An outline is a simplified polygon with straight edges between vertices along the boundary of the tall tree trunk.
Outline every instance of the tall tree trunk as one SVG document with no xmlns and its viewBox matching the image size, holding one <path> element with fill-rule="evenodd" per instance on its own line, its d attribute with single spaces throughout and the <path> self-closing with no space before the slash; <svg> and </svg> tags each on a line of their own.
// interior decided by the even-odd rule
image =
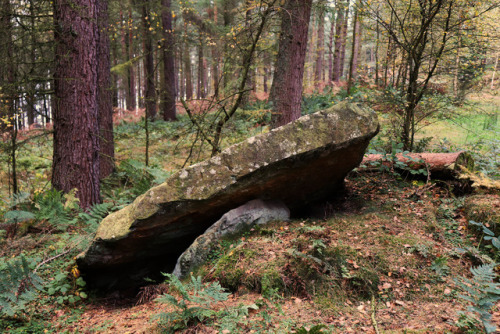
<svg viewBox="0 0 500 334">
<path fill-rule="evenodd" d="M 213 93 L 216 99 L 218 99 L 219 91 L 219 82 L 220 78 L 219 71 L 219 51 L 217 41 L 213 41 L 212 40 L 213 44 L 211 48 L 212 54 L 212 60 L 211 65 L 212 63 L 211 76 L 213 89 Z M 212 11 L 209 12 L 209 17 L 213 22 L 216 27 L 218 23 L 218 18 L 217 3 L 218 2 L 214 1 Z"/>
<path fill-rule="evenodd" d="M 98 88 L 98 110 L 100 134 L 100 178 L 103 179 L 112 173 L 114 169 L 114 148 L 113 125 L 112 91 L 110 69 L 110 43 L 108 35 L 109 26 L 108 21 L 108 0 L 97 0 L 98 23 L 99 39 L 98 43 L 97 62 Z"/>
<path fill-rule="evenodd" d="M 347 89 L 347 93 L 349 96 L 353 84 L 356 79 L 357 75 L 358 60 L 360 51 L 361 31 L 361 27 L 359 13 L 359 9 L 355 8 L 353 27 L 353 36 L 352 49 L 350 63 L 348 81 Z"/>
<path fill-rule="evenodd" d="M 12 16 L 10 0 L 1 0 L 0 4 L 1 6 L 0 10 L 2 14 L 0 17 L 0 32 L 2 39 L 0 42 L 0 85 L 2 89 L 0 96 L 0 132 L 10 131 L 10 145 L 9 150 L 11 173 L 10 177 L 12 181 L 12 184 L 9 179 L 9 191 L 14 194 L 18 193 L 17 170 L 17 143 L 18 125 L 16 121 L 16 106 L 15 102 L 17 99 L 16 76 L 14 59 L 12 23 Z"/>
<path fill-rule="evenodd" d="M 333 56 L 334 48 L 333 50 L 334 45 L 333 45 L 335 30 L 335 15 L 332 11 L 332 14 L 330 22 L 330 30 L 328 46 L 328 81 L 331 82 L 333 81 Z"/>
<path fill-rule="evenodd" d="M 271 90 L 271 100 L 273 103 L 272 126 L 277 127 L 288 123 L 300 117 L 301 113 L 301 105 L 304 69 L 308 35 L 308 29 L 310 17 L 312 0 L 288 0 L 281 12 L 281 31 L 279 39 L 279 47 L 272 87 Z"/>
<path fill-rule="evenodd" d="M 54 118 L 54 137 L 52 185 L 57 189 L 68 192 L 76 187 L 81 207 L 86 208 L 100 201 L 99 169 L 99 137 L 97 90 L 97 50 L 98 34 L 96 4 L 96 0 L 54 0 L 55 40 L 56 44 L 55 57 L 56 66 L 54 75 L 55 89 Z"/>
<path fill-rule="evenodd" d="M 345 0 L 337 0 L 337 15 L 335 33 L 335 47 L 333 63 L 333 76 L 332 81 L 338 83 L 342 75 L 341 66 L 341 57 L 342 45 L 344 44 L 342 40 L 343 34 L 344 22 L 344 18 L 347 12 L 345 8 L 346 8 L 346 4 Z"/>
<path fill-rule="evenodd" d="M 130 99 L 130 105 L 127 105 L 128 110 L 135 110 L 137 107 L 136 84 L 135 69 L 133 65 L 130 65 L 128 71 L 128 95 Z M 129 8 L 128 17 L 128 22 L 127 26 L 128 30 L 128 60 L 134 59 L 134 44 L 133 39 L 132 14 L 132 10 L 133 9 Z"/>
<path fill-rule="evenodd" d="M 154 70 L 154 50 L 151 29 L 150 31 L 151 26 L 149 4 L 148 0 L 142 3 L 142 13 L 144 53 L 144 70 L 145 90 L 144 97 L 146 110 L 146 114 L 149 119 L 154 120 L 157 112 L 156 105 L 155 71 Z"/>
<path fill-rule="evenodd" d="M 184 57 L 183 45 L 178 46 L 178 52 L 179 56 L 177 59 L 178 69 L 177 74 L 178 72 L 179 91 L 180 97 L 184 99 L 185 99 L 186 94 L 185 87 L 185 75 L 183 67 Z"/>
<path fill-rule="evenodd" d="M 125 19 L 124 15 L 122 10 L 120 10 L 121 34 L 120 38 L 121 50 L 121 55 L 120 59 L 124 62 L 130 61 L 129 55 L 130 53 L 130 45 L 128 35 L 129 25 L 129 21 Z M 122 83 L 121 87 L 125 101 L 126 106 L 128 110 L 133 110 L 132 103 L 132 97 L 130 93 L 129 83 L 130 81 L 130 70 L 126 70 L 126 77 L 120 79 L 121 83 Z"/>
<path fill-rule="evenodd" d="M 184 65 L 185 87 L 185 91 L 186 99 L 189 100 L 193 98 L 193 89 L 192 78 L 191 59 L 189 49 L 189 47 L 186 41 L 184 42 L 183 59 Z"/>
<path fill-rule="evenodd" d="M 28 126 L 34 124 L 36 115 L 36 85 L 35 81 L 36 79 L 35 74 L 36 60 L 37 62 L 36 53 L 37 39 L 36 34 L 35 19 L 36 15 L 33 0 L 29 0 L 30 24 L 30 41 L 31 45 L 29 46 L 30 54 L 30 62 L 31 60 L 30 71 L 28 77 L 28 81 L 26 94 L 27 114 Z"/>
<path fill-rule="evenodd" d="M 171 0 L 162 0 L 162 14 L 163 36 L 164 41 L 163 48 L 163 74 L 165 86 L 163 90 L 162 103 L 163 120 L 167 121 L 176 120 L 176 107 L 175 103 L 176 93 L 175 70 L 175 43 L 173 33 L 171 7 Z"/>
<path fill-rule="evenodd" d="M 323 78 L 324 58 L 324 39 L 325 9 L 323 8 L 324 4 L 322 1 L 318 5 L 320 6 L 319 10 L 318 25 L 318 33 L 316 50 L 315 73 L 314 80 L 317 88 L 318 88 Z"/>
<path fill-rule="evenodd" d="M 340 76 L 341 78 L 344 74 L 345 60 L 346 50 L 347 41 L 348 23 L 348 16 L 350 4 L 350 0 L 347 0 L 342 31 L 341 43 L 340 62 Z"/>
<path fill-rule="evenodd" d="M 204 62 L 203 42 L 201 36 L 200 37 L 200 42 L 198 46 L 198 60 L 197 71 L 198 69 L 197 78 L 197 99 L 201 99 L 205 97 L 204 85 L 205 87 L 204 78 L 205 77 L 204 70 L 203 60 Z"/>
</svg>

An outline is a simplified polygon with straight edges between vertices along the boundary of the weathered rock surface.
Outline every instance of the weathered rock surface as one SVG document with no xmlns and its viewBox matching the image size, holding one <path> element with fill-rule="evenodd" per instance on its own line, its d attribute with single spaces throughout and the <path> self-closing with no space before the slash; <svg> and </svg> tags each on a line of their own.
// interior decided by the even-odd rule
<svg viewBox="0 0 500 334">
<path fill-rule="evenodd" d="M 331 195 L 343 181 L 344 177 L 361 162 L 365 150 L 370 140 L 378 131 L 378 121 L 374 112 L 357 104 L 341 103 L 326 110 L 302 117 L 294 122 L 229 147 L 215 157 L 178 171 L 164 183 L 151 189 L 136 199 L 132 204 L 110 215 L 103 220 L 89 249 L 78 257 L 77 262 L 80 270 L 89 285 L 100 289 L 119 289 L 144 285 L 144 278 L 161 279 L 160 272 L 172 272 L 178 257 L 192 242 L 225 213 L 253 199 L 280 200 L 293 212 L 306 206 L 310 203 Z"/>
<path fill-rule="evenodd" d="M 278 220 L 283 221 L 289 220 L 290 216 L 290 211 L 281 201 L 265 201 L 258 199 L 250 201 L 243 205 L 224 214 L 220 220 L 213 224 L 210 228 L 197 238 L 189 248 L 183 252 L 177 261 L 173 274 L 180 278 L 187 276 L 191 271 L 205 262 L 209 254 L 223 237 L 230 237 L 249 229 L 253 226 L 259 225 Z"/>
</svg>

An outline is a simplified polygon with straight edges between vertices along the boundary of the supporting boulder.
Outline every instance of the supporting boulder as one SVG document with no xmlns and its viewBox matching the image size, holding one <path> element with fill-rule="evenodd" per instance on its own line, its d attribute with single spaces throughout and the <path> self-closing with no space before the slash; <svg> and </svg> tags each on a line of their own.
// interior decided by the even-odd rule
<svg viewBox="0 0 500 334">
<path fill-rule="evenodd" d="M 281 201 L 271 201 L 253 200 L 225 214 L 204 233 L 198 237 L 188 249 L 184 251 L 177 261 L 173 274 L 180 278 L 187 276 L 191 271 L 205 262 L 210 252 L 215 248 L 217 244 L 222 238 L 236 235 L 247 229 L 247 230 L 256 225 L 261 225 L 275 220 L 286 221 L 290 218 L 290 211 Z"/>
<path fill-rule="evenodd" d="M 228 148 L 212 158 L 178 171 L 164 183 L 151 189 L 139 197 L 130 205 L 108 216 L 102 221 L 88 250 L 77 258 L 78 266 L 89 286 L 102 289 L 134 288 L 146 284 L 145 278 L 162 279 L 161 272 L 172 272 L 179 256 L 192 242 L 225 213 L 253 199 L 280 200 L 293 212 L 333 194 L 343 181 L 348 172 L 359 165 L 369 141 L 379 130 L 376 113 L 359 105 L 344 102 L 323 111 L 302 117 L 294 122 L 246 140 Z"/>
</svg>

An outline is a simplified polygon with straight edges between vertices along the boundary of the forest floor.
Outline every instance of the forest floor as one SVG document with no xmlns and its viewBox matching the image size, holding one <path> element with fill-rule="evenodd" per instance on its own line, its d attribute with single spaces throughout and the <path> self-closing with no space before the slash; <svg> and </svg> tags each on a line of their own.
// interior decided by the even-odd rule
<svg viewBox="0 0 500 334">
<path fill-rule="evenodd" d="M 375 327 L 382 333 L 458 333 L 459 312 L 465 310 L 468 304 L 457 295 L 463 293 L 453 280 L 463 276 L 470 277 L 469 267 L 483 262 L 479 253 L 460 254 L 458 247 L 476 249 L 477 242 L 467 220 L 487 214 L 489 227 L 500 218 L 500 197 L 496 194 L 474 195 L 470 197 L 456 197 L 448 188 L 416 181 L 408 182 L 389 174 L 373 173 L 352 174 L 347 180 L 346 193 L 315 208 L 311 217 L 284 222 L 275 222 L 251 231 L 240 238 L 223 243 L 214 258 L 197 273 L 209 281 L 216 280 L 232 291 L 227 301 L 209 305 L 215 310 L 236 310 L 243 305 L 252 306 L 247 313 L 230 319 L 236 327 L 231 327 L 223 314 L 189 326 L 184 330 L 188 333 L 293 333 L 303 327 L 307 329 L 317 325 L 325 325 L 324 333 L 375 333 Z M 158 322 L 151 319 L 161 313 L 179 311 L 173 307 L 153 300 L 159 291 L 177 294 L 165 285 L 145 291 L 147 302 L 137 304 L 137 300 L 91 299 L 76 307 L 61 307 L 54 310 L 50 332 L 89 333 L 152 333 L 161 332 Z M 500 324 L 500 303 L 492 311 L 494 323 Z"/>
<path fill-rule="evenodd" d="M 192 275 L 202 277 L 204 282 L 219 282 L 228 292 L 227 301 L 207 303 L 204 321 L 196 321 L 189 301 L 184 312 L 168 303 L 154 300 L 163 293 L 171 294 L 179 302 L 184 301 L 171 283 L 146 288 L 135 298 L 102 297 L 86 290 L 74 265 L 74 258 L 88 243 L 102 215 L 122 207 L 184 165 L 205 159 L 210 151 L 207 144 L 193 143 L 196 134 L 187 116 L 181 114 L 177 122 L 155 122 L 150 125 L 150 166 L 144 166 L 145 133 L 139 112 L 118 114 L 115 125 L 117 172 L 101 185 L 105 203 L 86 215 L 79 210 L 73 194 L 63 195 L 49 190 L 51 159 L 51 136 L 39 136 L 22 143 L 18 153 L 18 177 L 25 196 L 13 199 L 8 198 L 8 157 L 0 156 L 0 215 L 11 211 L 15 202 L 17 209 L 32 212 L 36 218 L 17 224 L 16 230 L 0 231 L 0 272 L 7 264 L 24 257 L 44 282 L 44 288 L 25 304 L 19 304 L 13 317 L 0 318 L 0 330 L 9 333 L 149 333 L 168 332 L 156 317 L 162 315 L 181 319 L 170 324 L 190 333 L 318 333 L 321 325 L 323 333 L 482 333 L 481 323 L 459 314 L 472 305 L 459 296 L 466 294 L 460 283 L 464 278 L 474 279 L 471 268 L 498 260 L 499 253 L 470 220 L 482 223 L 498 237 L 500 233 L 500 199 L 498 193 L 464 187 L 457 183 L 408 178 L 392 171 L 354 172 L 346 179 L 346 191 L 325 202 L 312 207 L 309 215 L 256 228 L 236 239 L 222 241 L 208 263 Z M 500 174 L 498 166 L 499 97 L 483 98 L 477 113 L 474 106 L 449 118 L 434 118 L 418 137 L 424 149 L 440 152 L 468 149 L 473 153 L 479 169 L 497 180 Z M 226 127 L 224 147 L 267 130 L 268 112 L 263 105 L 250 110 L 240 110 Z M 384 130 L 370 143 L 370 149 L 379 152 L 395 146 L 390 135 L 390 122 L 383 113 L 379 115 Z M 311 96 L 308 103 L 316 108 L 324 102 L 331 105 L 331 96 Z M 492 322 L 500 326 L 500 304 L 491 309 Z M 22 141 L 34 133 L 21 134 Z M 183 285 L 189 288 L 189 279 Z"/>
</svg>

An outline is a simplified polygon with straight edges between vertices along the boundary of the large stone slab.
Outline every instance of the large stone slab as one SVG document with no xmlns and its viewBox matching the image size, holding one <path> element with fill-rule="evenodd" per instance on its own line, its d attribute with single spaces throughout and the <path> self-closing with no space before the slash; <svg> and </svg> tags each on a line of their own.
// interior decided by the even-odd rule
<svg viewBox="0 0 500 334">
<path fill-rule="evenodd" d="M 103 289 L 116 289 L 136 287 L 145 283 L 145 278 L 156 279 L 161 278 L 160 272 L 171 272 L 179 256 L 192 242 L 225 213 L 253 199 L 280 200 L 293 212 L 305 207 L 310 203 L 332 195 L 349 171 L 359 165 L 369 141 L 378 131 L 379 127 L 376 115 L 373 111 L 358 105 L 343 102 L 323 111 L 302 117 L 294 122 L 229 147 L 215 157 L 178 171 L 164 183 L 151 189 L 136 199 L 132 204 L 110 215 L 103 220 L 89 249 L 78 257 L 77 262 L 80 270 L 89 285 Z"/>
</svg>

